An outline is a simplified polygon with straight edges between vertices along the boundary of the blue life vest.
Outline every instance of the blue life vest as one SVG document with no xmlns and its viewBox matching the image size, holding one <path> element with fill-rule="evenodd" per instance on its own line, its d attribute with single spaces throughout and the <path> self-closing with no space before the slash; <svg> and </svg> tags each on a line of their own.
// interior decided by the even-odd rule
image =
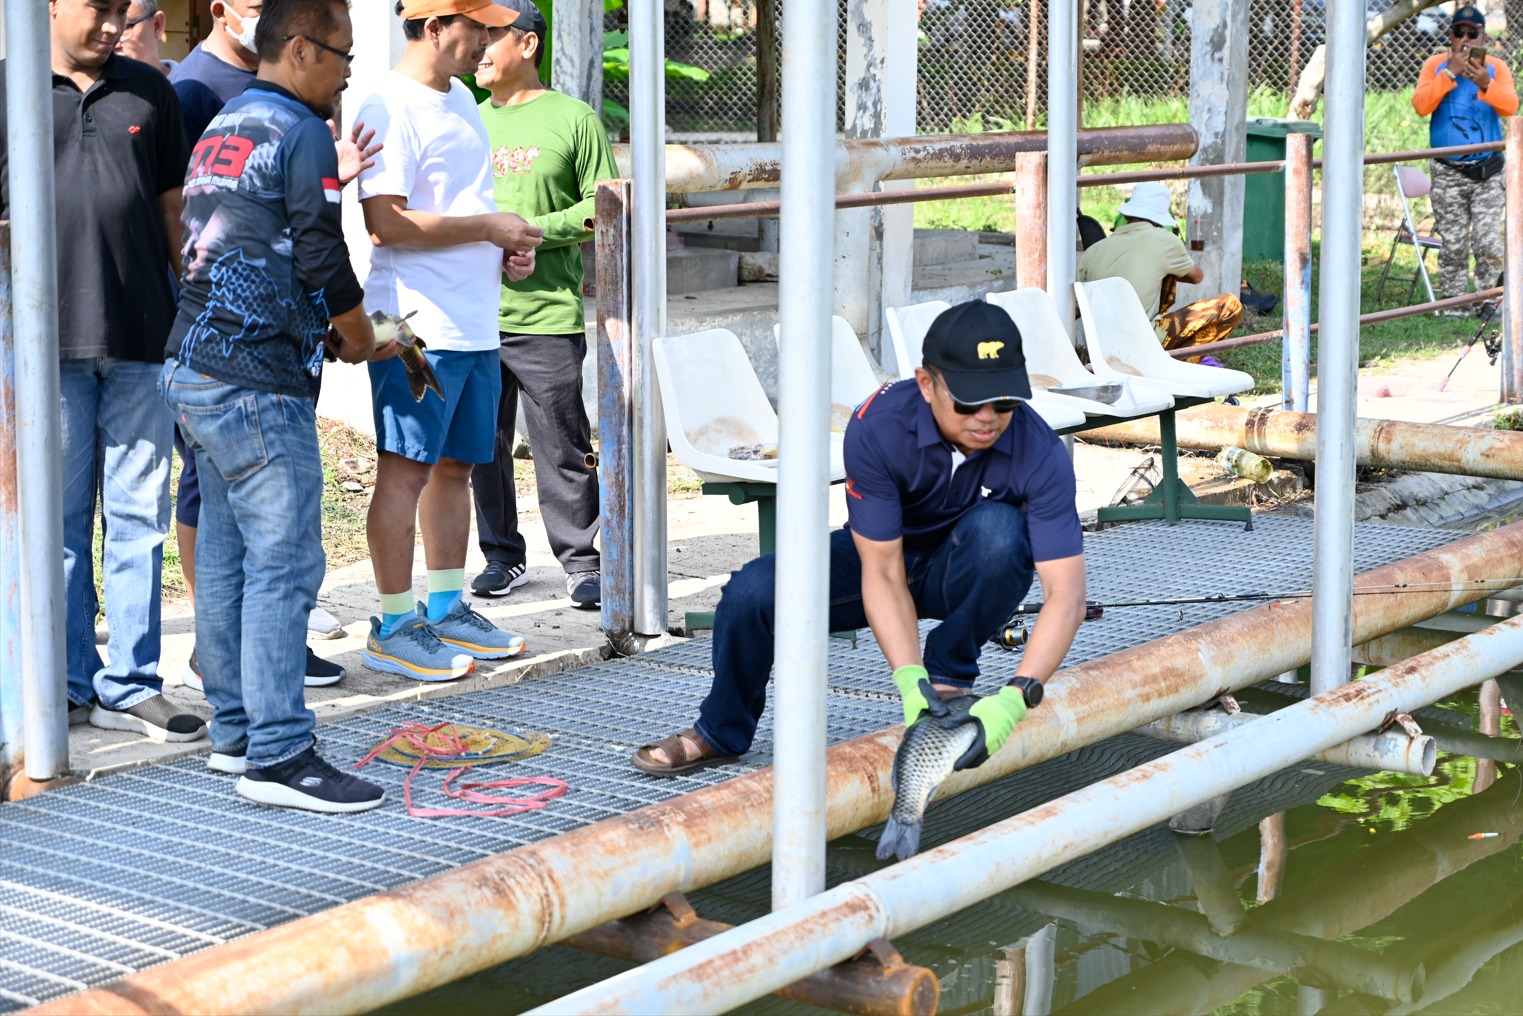
<svg viewBox="0 0 1523 1016">
<path fill-rule="evenodd" d="M 1430 123 L 1430 143 L 1432 147 L 1443 147 L 1500 142 L 1503 138 L 1501 119 L 1496 110 L 1481 97 L 1478 86 L 1468 78 L 1458 77 L 1454 88 L 1444 96 L 1434 111 Z M 1492 158 L 1487 152 L 1457 158 L 1452 161 L 1470 161 Z M 1495 69 L 1488 60 L 1487 71 L 1495 79 Z M 1437 72 L 1441 74 L 1445 65 L 1441 64 Z"/>
</svg>

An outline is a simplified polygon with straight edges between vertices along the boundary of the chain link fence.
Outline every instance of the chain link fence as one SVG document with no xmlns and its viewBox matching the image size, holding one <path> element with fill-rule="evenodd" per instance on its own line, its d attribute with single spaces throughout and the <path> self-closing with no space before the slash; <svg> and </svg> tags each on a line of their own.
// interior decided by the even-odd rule
<svg viewBox="0 0 1523 1016">
<path fill-rule="evenodd" d="M 916 27 L 918 52 L 917 129 L 923 133 L 1042 128 L 1046 121 L 1048 0 L 921 0 Z M 1091 127 L 1189 121 L 1192 0 L 1084 0 L 1080 83 L 1081 123 Z M 745 141 L 757 138 L 760 91 L 766 75 L 758 75 L 759 25 L 770 10 L 779 51 L 785 0 L 665 0 L 665 40 L 668 59 L 678 64 L 667 77 L 667 123 L 674 136 L 690 140 Z M 1423 59 L 1447 47 L 1447 25 L 1455 3 L 1451 0 L 1405 20 L 1371 46 L 1367 54 L 1366 137 L 1370 151 L 1410 150 L 1428 146 L 1427 121 L 1413 112 L 1410 100 Z M 1248 0 L 1248 117 L 1290 117 L 1291 100 L 1317 48 L 1325 42 L 1326 0 Z M 1515 23 L 1523 27 L 1523 0 L 1484 0 L 1493 55 L 1512 59 L 1523 33 L 1506 34 L 1506 6 L 1516 6 Z M 1399 213 L 1389 169 L 1381 168 L 1366 175 L 1373 224 L 1394 224 Z M 838 14 L 838 125 L 842 119 L 846 50 L 845 3 Z M 608 80 L 605 97 L 627 108 L 628 82 Z M 625 31 L 627 12 L 622 7 L 606 15 L 608 31 Z M 1365 0 L 1366 14 L 1373 19 L 1397 0 Z"/>
</svg>

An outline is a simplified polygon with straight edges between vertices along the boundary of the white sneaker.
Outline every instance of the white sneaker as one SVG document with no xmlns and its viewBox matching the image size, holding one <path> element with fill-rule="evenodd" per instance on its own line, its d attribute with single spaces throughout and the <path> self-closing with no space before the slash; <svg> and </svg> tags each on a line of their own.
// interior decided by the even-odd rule
<svg viewBox="0 0 1523 1016">
<path fill-rule="evenodd" d="M 320 605 L 315 605 L 309 614 L 307 623 L 308 638 L 325 639 L 336 639 L 345 637 L 346 633 L 336 618 Z"/>
</svg>

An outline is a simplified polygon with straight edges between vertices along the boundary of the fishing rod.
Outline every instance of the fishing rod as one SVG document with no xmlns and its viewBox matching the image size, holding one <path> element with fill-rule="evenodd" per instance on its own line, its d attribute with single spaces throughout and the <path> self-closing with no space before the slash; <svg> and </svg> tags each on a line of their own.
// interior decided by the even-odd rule
<svg viewBox="0 0 1523 1016">
<path fill-rule="evenodd" d="M 1501 349 L 1500 326 L 1495 327 L 1490 336 L 1483 338 L 1495 315 L 1496 305 L 1488 301 L 1483 307 L 1481 313 L 1481 325 L 1466 343 L 1458 359 L 1438 387 L 1438 391 L 1443 392 L 1451 378 L 1477 341 L 1481 340 L 1485 351 L 1488 355 L 1490 364 L 1494 366 L 1497 362 Z"/>
<path fill-rule="evenodd" d="M 1105 609 L 1111 608 L 1276 601 L 1309 598 L 1313 597 L 1313 591 L 1304 589 L 1284 592 L 1255 592 L 1167 598 L 1144 598 L 1086 603 L 1085 622 L 1103 618 Z M 1497 577 L 1422 583 L 1405 583 L 1354 587 L 1353 595 L 1395 595 L 1430 591 L 1436 588 L 1453 588 L 1491 583 L 1493 587 L 1482 591 L 1501 592 L 1523 584 L 1523 577 Z M 1040 613 L 1045 604 L 1042 600 L 1019 605 L 991 641 L 1004 648 L 1013 649 L 1024 645 L 1029 637 L 1029 631 L 1022 618 Z"/>
</svg>

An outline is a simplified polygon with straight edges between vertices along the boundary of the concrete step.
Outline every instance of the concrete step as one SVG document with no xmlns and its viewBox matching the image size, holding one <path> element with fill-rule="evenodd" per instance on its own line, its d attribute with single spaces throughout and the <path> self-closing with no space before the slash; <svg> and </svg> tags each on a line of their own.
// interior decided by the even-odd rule
<svg viewBox="0 0 1523 1016">
<path fill-rule="evenodd" d="M 677 224 L 672 230 L 680 235 L 689 248 L 715 248 L 749 253 L 759 251 L 758 230 L 758 219 L 741 219 Z"/>
<path fill-rule="evenodd" d="M 914 266 L 919 268 L 974 260 L 978 255 L 979 233 L 961 230 L 941 229 L 914 229 Z"/>
</svg>

